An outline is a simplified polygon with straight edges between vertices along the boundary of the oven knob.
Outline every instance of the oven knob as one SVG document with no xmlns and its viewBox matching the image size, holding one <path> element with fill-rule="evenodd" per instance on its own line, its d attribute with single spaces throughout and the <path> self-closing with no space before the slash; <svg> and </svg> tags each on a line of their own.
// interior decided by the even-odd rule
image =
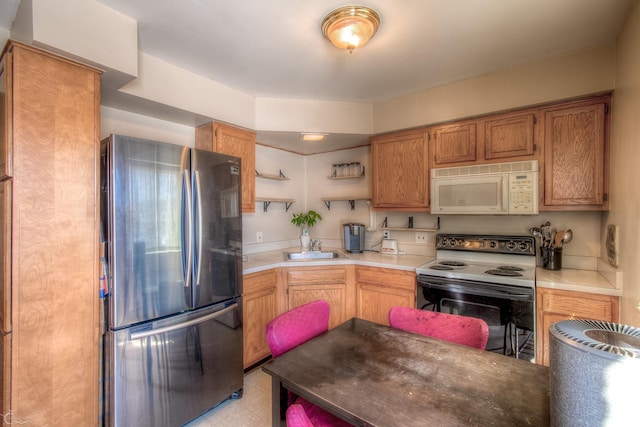
<svg viewBox="0 0 640 427">
<path fill-rule="evenodd" d="M 515 242 L 511 241 L 509 241 L 506 246 L 509 250 L 513 250 L 516 249 L 517 246 Z"/>
<path fill-rule="evenodd" d="M 451 241 L 449 243 L 451 247 L 455 247 L 456 245 L 456 241 L 455 239 L 451 239 Z"/>
<path fill-rule="evenodd" d="M 489 246 L 491 249 L 495 249 L 497 246 L 498 245 L 496 241 L 491 241 L 489 242 Z"/>
<path fill-rule="evenodd" d="M 525 252 L 527 251 L 529 246 L 527 242 L 521 242 L 519 245 L 519 249 L 523 252 Z"/>
<path fill-rule="evenodd" d="M 445 237 L 441 238 L 440 243 L 439 241 L 439 246 L 442 247 L 446 246 L 447 242 L 447 238 L 443 238 Z"/>
</svg>

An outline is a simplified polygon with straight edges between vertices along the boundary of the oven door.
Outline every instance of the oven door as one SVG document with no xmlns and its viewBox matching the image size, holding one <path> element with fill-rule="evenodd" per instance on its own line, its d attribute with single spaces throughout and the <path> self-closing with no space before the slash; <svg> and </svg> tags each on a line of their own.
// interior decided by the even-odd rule
<svg viewBox="0 0 640 427">
<path fill-rule="evenodd" d="M 480 318 L 486 321 L 489 327 L 489 339 L 487 350 L 520 358 L 534 359 L 534 308 L 535 292 L 533 288 L 458 279 L 444 278 L 425 275 L 418 275 L 417 308 Z"/>
</svg>

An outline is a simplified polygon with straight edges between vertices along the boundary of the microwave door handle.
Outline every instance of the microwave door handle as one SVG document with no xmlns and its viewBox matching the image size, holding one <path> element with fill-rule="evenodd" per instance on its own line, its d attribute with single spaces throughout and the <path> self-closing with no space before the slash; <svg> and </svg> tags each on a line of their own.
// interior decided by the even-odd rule
<svg viewBox="0 0 640 427">
<path fill-rule="evenodd" d="M 501 178 L 502 182 L 502 212 L 507 213 L 509 213 L 510 202 L 509 197 L 510 199 L 510 186 L 509 177 L 510 176 L 506 175 Z"/>
</svg>

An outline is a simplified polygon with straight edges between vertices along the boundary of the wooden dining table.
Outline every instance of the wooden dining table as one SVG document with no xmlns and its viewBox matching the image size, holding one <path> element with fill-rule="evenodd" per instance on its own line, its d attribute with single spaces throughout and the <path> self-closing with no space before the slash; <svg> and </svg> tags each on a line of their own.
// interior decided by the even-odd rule
<svg viewBox="0 0 640 427">
<path fill-rule="evenodd" d="M 353 318 L 276 358 L 263 365 L 262 370 L 272 376 L 272 423 L 274 427 L 285 425 L 283 415 L 287 399 L 281 399 L 281 390 L 286 389 L 354 425 L 387 427 L 398 426 L 549 426 L 549 368 L 525 361 L 440 340 L 396 329 L 357 318 Z"/>
</svg>

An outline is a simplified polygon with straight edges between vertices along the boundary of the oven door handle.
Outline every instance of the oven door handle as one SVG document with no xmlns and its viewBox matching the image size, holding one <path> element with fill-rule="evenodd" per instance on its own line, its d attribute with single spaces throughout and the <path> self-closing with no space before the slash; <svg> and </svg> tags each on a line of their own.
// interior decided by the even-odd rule
<svg viewBox="0 0 640 427">
<path fill-rule="evenodd" d="M 451 292 L 472 294 L 474 295 L 498 298 L 506 298 L 512 300 L 531 300 L 533 297 L 532 293 L 519 293 L 508 291 L 503 291 L 499 289 L 491 288 L 484 284 L 481 284 L 477 286 L 468 286 L 459 284 L 445 283 L 441 283 L 430 281 L 426 282 L 421 280 L 420 284 L 424 287 L 437 289 Z"/>
</svg>

